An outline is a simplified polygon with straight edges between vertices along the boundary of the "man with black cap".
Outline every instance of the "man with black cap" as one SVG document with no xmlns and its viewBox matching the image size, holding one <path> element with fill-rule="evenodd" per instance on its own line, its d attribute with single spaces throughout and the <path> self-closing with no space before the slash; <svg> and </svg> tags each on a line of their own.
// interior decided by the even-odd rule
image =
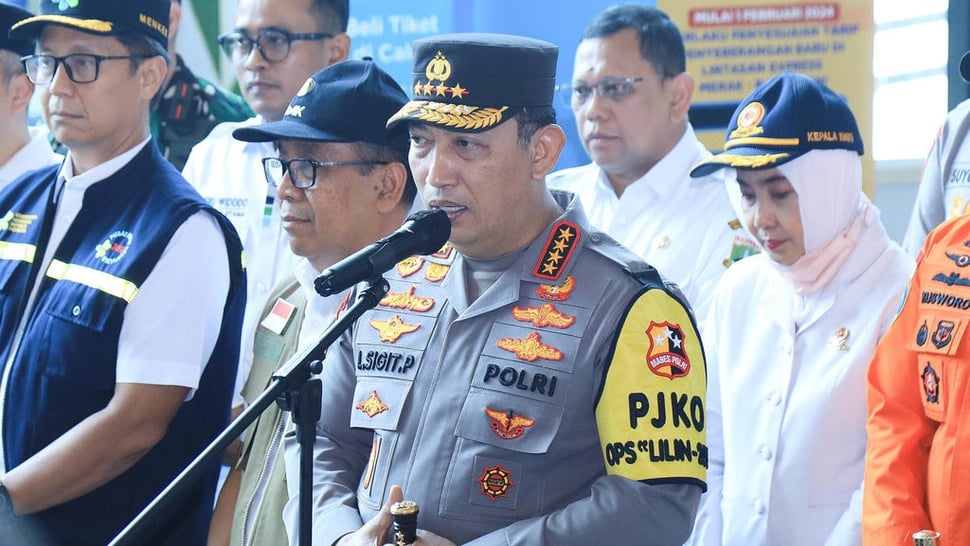
<svg viewBox="0 0 970 546">
<path fill-rule="evenodd" d="M 347 302 L 348 294 L 337 294 L 324 299 L 315 292 L 314 279 L 333 264 L 396 229 L 403 221 L 417 192 L 407 164 L 408 138 L 405 130 L 386 131 L 385 121 L 407 102 L 407 96 L 394 80 L 370 59 L 340 62 L 320 71 L 306 81 L 280 121 L 235 129 L 233 137 L 246 142 L 275 142 L 278 154 L 263 159 L 265 180 L 278 192 L 283 222 L 294 254 L 303 257 L 292 274 L 279 283 L 264 306 L 256 333 L 253 365 L 242 394 L 249 404 L 267 387 L 271 375 L 298 350 L 315 343 Z M 287 544 L 282 512 L 288 497 L 281 446 L 283 432 L 289 420 L 280 408 L 272 405 L 244 436 L 242 455 L 230 473 L 222 490 L 211 527 L 209 545 L 226 544 Z M 297 475 L 288 480 L 296 489 Z"/>
<path fill-rule="evenodd" d="M 970 212 L 970 99 L 963 101 L 950 111 L 935 140 L 923 167 L 916 201 L 902 245 L 911 256 L 917 256 L 929 231 L 945 220 Z M 970 83 L 970 50 L 961 58 L 960 73 L 964 81 Z"/>
<path fill-rule="evenodd" d="M 233 29 L 219 37 L 219 45 L 234 68 L 242 95 L 257 116 L 242 122 L 228 122 L 216 126 L 209 135 L 194 147 L 183 170 L 185 177 L 207 201 L 230 219 L 242 239 L 247 258 L 247 307 L 244 319 L 243 340 L 233 407 L 241 412 L 243 402 L 239 393 L 249 371 L 252 359 L 252 341 L 263 305 L 276 283 L 288 275 L 297 260 L 290 250 L 282 225 L 275 189 L 265 183 L 260 160 L 274 152 L 270 142 L 253 143 L 240 141 L 232 137 L 234 129 L 282 120 L 289 104 L 307 78 L 328 65 L 347 59 L 351 40 L 346 33 L 349 17 L 349 0 L 239 0 Z"/>
<path fill-rule="evenodd" d="M 704 411 L 705 361 L 694 323 L 678 291 L 669 289 L 654 270 L 604 234 L 590 227 L 574 195 L 546 189 L 545 177 L 555 164 L 566 139 L 552 108 L 558 48 L 546 41 L 496 34 L 454 34 L 415 40 L 413 99 L 388 121 L 389 128 L 408 127 L 411 139 L 409 162 L 424 203 L 449 215 L 452 230 L 449 244 L 436 254 L 405 259 L 387 274 L 391 292 L 330 351 L 322 376 L 324 391 L 315 449 L 314 544 L 371 544 L 388 542 L 391 504 L 405 497 L 419 505 L 417 544 L 682 544 L 689 533 L 705 478 Z M 295 437 L 285 436 L 288 468 L 297 460 Z M 297 528 L 295 497 L 287 507 L 287 528 Z"/>
<path fill-rule="evenodd" d="M 32 54 L 35 46 L 31 40 L 16 40 L 9 38 L 5 30 L 0 32 L 0 187 L 4 186 L 25 172 L 60 162 L 64 158 L 52 151 L 47 139 L 47 131 L 42 128 L 28 128 L 27 111 L 35 87 L 27 77 L 20 57 Z M 31 17 L 32 13 L 0 1 L 0 29 L 8 29 L 17 21 Z"/>
<path fill-rule="evenodd" d="M 0 194 L 0 285 L 0 339 L 2 436 L 0 501 L 3 530 L 11 533 L 18 523 L 33 526 L 49 537 L 37 543 L 105 545 L 191 461 L 225 425 L 238 352 L 245 283 L 240 242 L 228 221 L 206 204 L 159 152 L 149 132 L 149 107 L 166 74 L 169 0 L 82 0 L 78 2 L 41 2 L 40 14 L 14 24 L 11 37 L 36 40 L 36 53 L 23 60 L 30 80 L 42 87 L 41 104 L 52 134 L 70 150 L 62 166 L 40 170 L 19 179 Z M 201 544 L 205 539 L 218 471 L 215 464 L 156 529 L 141 544 Z M 20 542 L 7 536 L 4 544 Z"/>
<path fill-rule="evenodd" d="M 870 545 L 913 544 L 913 534 L 925 529 L 940 532 L 939 545 L 970 545 L 970 490 L 966 487 L 970 464 L 970 413 L 967 406 L 970 383 L 970 343 L 965 339 L 970 318 L 970 275 L 966 268 L 970 261 L 970 217 L 965 210 L 949 210 L 946 216 L 953 216 L 933 229 L 919 243 L 916 269 L 907 288 L 907 296 L 891 328 L 882 339 L 869 366 L 867 399 L 869 412 L 863 511 L 863 544 Z M 943 166 L 952 165 L 948 177 L 930 182 L 924 177 L 924 185 L 946 185 L 946 197 L 966 190 L 966 173 L 970 165 L 970 142 L 965 138 L 970 101 L 964 101 L 952 114 L 926 168 L 936 169 L 933 158 L 939 157 Z M 970 53 L 966 54 L 961 67 L 965 78 L 970 79 Z"/>
</svg>

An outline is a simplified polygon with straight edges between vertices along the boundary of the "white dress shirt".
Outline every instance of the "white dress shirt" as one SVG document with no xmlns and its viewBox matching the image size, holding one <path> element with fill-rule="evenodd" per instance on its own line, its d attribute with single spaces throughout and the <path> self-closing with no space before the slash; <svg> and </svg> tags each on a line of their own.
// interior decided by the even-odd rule
<svg viewBox="0 0 970 546">
<path fill-rule="evenodd" d="M 261 124 L 263 119 L 257 117 L 241 122 L 228 122 L 217 125 L 210 134 L 192 149 L 183 171 L 186 178 L 212 206 L 227 216 L 239 234 L 246 255 L 247 300 L 243 323 L 239 366 L 234 393 L 233 406 L 243 403 L 241 391 L 253 362 L 252 344 L 262 309 L 273 287 L 293 270 L 298 258 L 291 252 L 287 235 L 282 228 L 275 187 L 268 184 L 263 173 L 262 158 L 279 155 L 271 143 L 250 143 L 239 141 L 231 136 L 235 128 Z"/>
<path fill-rule="evenodd" d="M 701 321 L 705 316 L 717 283 L 734 258 L 753 252 L 754 243 L 748 239 L 732 209 L 725 191 L 723 170 L 706 177 L 694 179 L 689 176 L 690 168 L 711 155 L 697 139 L 689 124 L 687 130 L 675 147 L 651 169 L 617 196 L 602 170 L 594 163 L 553 173 L 547 180 L 549 187 L 569 191 L 578 195 L 591 224 L 601 229 L 653 266 L 666 278 L 678 284 L 690 303 L 696 318 Z"/>
<path fill-rule="evenodd" d="M 63 160 L 63 156 L 54 152 L 47 138 L 48 133 L 45 127 L 29 127 L 30 138 L 29 142 L 15 153 L 7 162 L 0 166 L 0 189 L 5 186 L 26 172 L 59 163 Z"/>
</svg>

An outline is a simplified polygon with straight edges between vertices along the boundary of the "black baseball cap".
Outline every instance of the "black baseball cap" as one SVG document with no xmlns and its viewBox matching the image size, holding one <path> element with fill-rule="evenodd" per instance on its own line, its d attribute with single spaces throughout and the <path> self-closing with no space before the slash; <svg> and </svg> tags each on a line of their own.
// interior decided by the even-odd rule
<svg viewBox="0 0 970 546">
<path fill-rule="evenodd" d="M 144 34 L 158 41 L 166 48 L 168 44 L 170 0 L 41 0 L 39 14 L 14 24 L 10 30 L 10 36 L 19 39 L 37 39 L 46 24 L 55 24 L 94 34 L 111 36 L 134 31 Z"/>
<path fill-rule="evenodd" d="M 424 38 L 413 41 L 413 99 L 388 120 L 388 128 L 404 121 L 419 121 L 443 126 L 449 129 L 473 132 L 491 128 L 511 118 L 523 107 L 552 106 L 554 97 L 558 47 L 550 42 L 520 36 L 486 33 L 457 33 Z"/>
<path fill-rule="evenodd" d="M 843 149 L 864 154 L 864 146 L 855 118 L 844 99 L 821 82 L 804 74 L 786 71 L 761 84 L 741 102 L 733 115 L 728 127 L 724 151 L 696 165 L 690 172 L 691 177 L 701 177 L 726 167 L 756 169 L 777 167 L 812 150 Z"/>
<path fill-rule="evenodd" d="M 407 102 L 407 95 L 388 73 L 378 67 L 373 60 L 366 58 L 362 60 L 349 60 L 336 63 L 317 72 L 306 81 L 287 108 L 282 120 L 234 130 L 232 135 L 238 140 L 250 142 L 264 142 L 288 139 L 328 142 L 364 142 L 395 147 L 406 155 L 409 143 L 406 131 L 390 131 L 385 128 L 386 120 Z"/>
<path fill-rule="evenodd" d="M 9 29 L 17 22 L 33 16 L 33 13 L 12 5 L 0 2 L 0 29 Z M 20 56 L 26 56 L 34 53 L 34 45 L 32 40 L 24 39 L 11 39 L 6 32 L 0 31 L 0 49 L 7 50 L 15 53 Z"/>
</svg>

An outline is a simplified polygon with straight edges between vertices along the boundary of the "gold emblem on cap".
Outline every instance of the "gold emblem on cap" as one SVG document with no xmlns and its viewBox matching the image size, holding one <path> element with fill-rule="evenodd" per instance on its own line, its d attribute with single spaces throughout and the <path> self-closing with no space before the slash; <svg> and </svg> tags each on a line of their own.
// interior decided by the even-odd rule
<svg viewBox="0 0 970 546">
<path fill-rule="evenodd" d="M 315 82 L 312 77 L 307 79 L 298 92 L 296 97 L 302 97 L 308 94 L 312 90 L 313 90 L 315 86 Z"/>
<path fill-rule="evenodd" d="M 669 236 L 665 235 L 657 235 L 653 240 L 653 246 L 658 249 L 668 248 L 671 241 Z"/>
<path fill-rule="evenodd" d="M 452 74 L 452 68 L 451 64 L 442 52 L 438 51 L 433 59 L 426 64 L 425 72 L 428 82 L 425 84 L 419 80 L 414 87 L 414 95 L 435 96 L 457 98 L 461 98 L 470 93 L 458 84 L 452 87 L 445 84 Z"/>
<path fill-rule="evenodd" d="M 443 82 L 447 80 L 451 74 L 451 64 L 443 54 L 439 51 L 426 67 L 425 74 L 429 81 L 430 82 L 436 80 Z"/>
<path fill-rule="evenodd" d="M 742 109 L 737 118 L 737 128 L 730 133 L 729 138 L 743 138 L 764 133 L 764 128 L 758 125 L 764 117 L 765 109 L 761 103 L 757 102 L 751 102 Z"/>
</svg>

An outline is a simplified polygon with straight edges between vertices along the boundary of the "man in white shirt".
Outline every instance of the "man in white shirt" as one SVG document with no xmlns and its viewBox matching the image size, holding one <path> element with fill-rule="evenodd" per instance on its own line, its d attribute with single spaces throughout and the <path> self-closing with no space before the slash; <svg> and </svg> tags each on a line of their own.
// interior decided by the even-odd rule
<svg viewBox="0 0 970 546">
<path fill-rule="evenodd" d="M 204 201 L 161 154 L 149 129 L 150 105 L 158 93 L 168 69 L 167 41 L 170 0 L 86 0 L 72 3 L 42 2 L 39 15 L 13 24 L 11 37 L 36 40 L 35 53 L 23 59 L 28 78 L 42 89 L 40 104 L 53 136 L 70 150 L 62 165 L 29 172 L 0 191 L 0 418 L 0 545 L 103 545 L 111 540 L 221 432 L 228 419 L 245 295 L 241 244 L 230 223 Z M 211 511 L 219 465 L 212 464 L 184 493 L 153 529 L 145 529 L 137 544 L 166 545 L 203 544 Z M 25 523 L 45 537 L 22 537 Z"/>
<path fill-rule="evenodd" d="M 239 0 L 234 29 L 219 38 L 220 45 L 234 66 L 242 95 L 257 116 L 244 122 L 220 124 L 202 141 L 194 147 L 183 170 L 183 175 L 210 204 L 229 218 L 243 241 L 247 268 L 247 307 L 242 335 L 243 343 L 233 405 L 237 410 L 243 402 L 239 394 L 252 362 L 252 341 L 262 307 L 275 283 L 292 272 L 297 259 L 290 250 L 280 217 L 275 188 L 268 185 L 263 175 L 261 159 L 275 155 L 272 143 L 249 143 L 236 140 L 231 136 L 234 129 L 282 120 L 287 106 L 305 81 L 319 69 L 347 58 L 351 41 L 346 32 L 349 14 L 349 0 Z"/>
<path fill-rule="evenodd" d="M 63 158 L 53 152 L 46 139 L 47 133 L 43 128 L 28 128 L 27 111 L 35 87 L 28 79 L 20 58 L 33 53 L 34 46 L 31 40 L 17 40 L 9 38 L 5 31 L 0 31 L 0 187 L 4 186 L 25 172 L 60 162 Z M 32 16 L 30 12 L 5 3 L 0 3 L 0 29 L 9 29 L 14 23 Z"/>
<path fill-rule="evenodd" d="M 600 228 L 658 269 L 662 275 L 680 286 L 698 319 L 704 318 L 718 280 L 730 264 L 754 251 L 754 243 L 747 239 L 729 203 L 720 175 L 690 179 L 690 168 L 711 155 L 696 137 L 687 117 L 694 86 L 693 78 L 685 70 L 685 50 L 680 31 L 667 15 L 652 7 L 633 5 L 609 7 L 587 25 L 575 57 L 572 85 L 563 86 L 568 93 L 584 148 L 593 160 L 590 164 L 553 173 L 548 179 L 549 187 L 577 193 L 592 225 Z"/>
</svg>

